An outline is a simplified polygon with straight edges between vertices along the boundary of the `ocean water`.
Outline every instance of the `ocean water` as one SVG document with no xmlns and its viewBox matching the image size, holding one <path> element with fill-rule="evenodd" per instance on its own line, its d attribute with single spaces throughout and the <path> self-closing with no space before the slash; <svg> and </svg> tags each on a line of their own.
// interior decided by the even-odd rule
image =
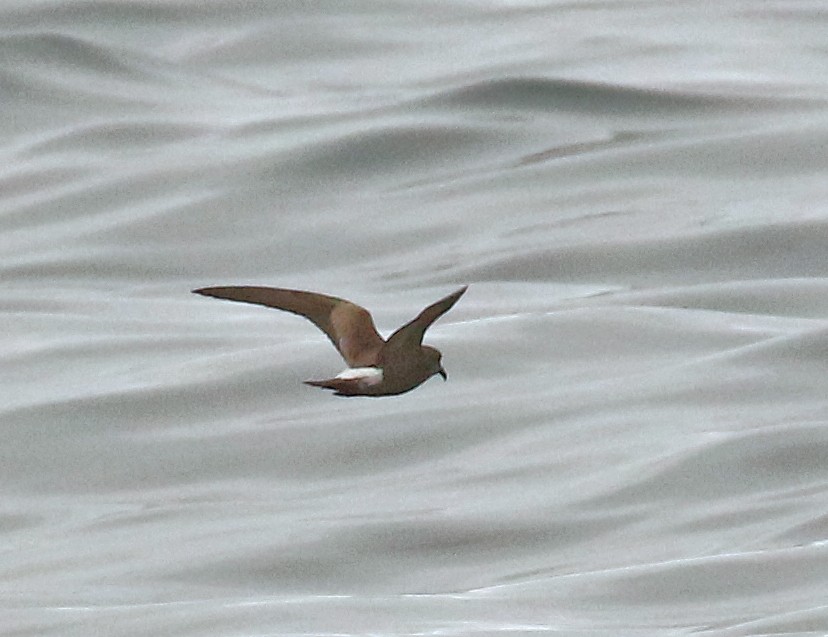
<svg viewBox="0 0 828 637">
<path fill-rule="evenodd" d="M 828 625 L 828 15 L 823 2 L 459 1 L 6 0 L 0 8 L 0 483 L 0 635 L 28 636 L 519 635 L 826 635 Z M 338 399 L 300 381 L 335 375 L 344 365 L 321 331 L 290 313 L 193 296 L 192 288 L 221 284 L 295 287 L 343 296 L 369 308 L 386 336 L 429 303 L 467 283 L 470 290 L 427 334 L 426 342 L 441 349 L 449 376 L 392 399 Z"/>
</svg>

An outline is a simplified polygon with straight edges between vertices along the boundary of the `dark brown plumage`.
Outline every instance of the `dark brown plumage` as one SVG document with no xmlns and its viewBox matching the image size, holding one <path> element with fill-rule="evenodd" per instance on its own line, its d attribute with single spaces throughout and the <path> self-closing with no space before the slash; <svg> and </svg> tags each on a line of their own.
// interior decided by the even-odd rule
<svg viewBox="0 0 828 637">
<path fill-rule="evenodd" d="M 435 374 L 448 378 L 441 364 L 441 353 L 434 348 L 422 345 L 424 335 L 429 326 L 452 307 L 467 290 L 465 286 L 424 309 L 417 317 L 394 332 L 387 341 L 379 335 L 369 312 L 360 306 L 340 298 L 304 291 L 277 288 L 246 286 L 196 288 L 193 293 L 224 299 L 262 305 L 290 312 L 307 318 L 326 334 L 350 368 L 332 379 L 305 382 L 310 385 L 333 390 L 340 396 L 364 395 L 369 396 L 395 395 L 410 391 Z"/>
</svg>

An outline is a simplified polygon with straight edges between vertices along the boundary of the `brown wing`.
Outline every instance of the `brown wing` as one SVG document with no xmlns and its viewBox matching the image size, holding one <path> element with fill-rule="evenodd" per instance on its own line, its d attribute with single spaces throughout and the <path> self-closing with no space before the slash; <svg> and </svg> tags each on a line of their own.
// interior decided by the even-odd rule
<svg viewBox="0 0 828 637">
<path fill-rule="evenodd" d="M 393 348 L 408 347 L 421 344 L 425 333 L 429 326 L 452 307 L 466 291 L 468 286 L 464 286 L 455 292 L 427 307 L 414 319 L 394 332 L 388 340 L 388 346 Z"/>
<path fill-rule="evenodd" d="M 375 365 L 384 342 L 375 327 L 370 313 L 363 308 L 346 300 L 326 295 L 296 290 L 248 286 L 234 286 L 232 287 L 212 287 L 193 290 L 194 293 L 218 298 L 267 306 L 286 311 L 303 316 L 311 321 L 327 335 L 350 367 L 359 367 Z"/>
</svg>

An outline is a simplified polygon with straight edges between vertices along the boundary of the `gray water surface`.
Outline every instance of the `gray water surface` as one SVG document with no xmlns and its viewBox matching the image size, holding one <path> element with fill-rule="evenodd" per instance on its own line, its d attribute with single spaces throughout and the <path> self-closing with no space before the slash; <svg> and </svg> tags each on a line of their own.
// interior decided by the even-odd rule
<svg viewBox="0 0 828 637">
<path fill-rule="evenodd" d="M 783 2 L 295 2 L 11 1 L 0 7 L 0 393 L 0 633 L 19 636 L 510 635 L 828 635 L 828 69 L 823 2 Z M 223 283 L 295 287 L 343 296 L 369 308 L 386 336 L 428 304 L 466 283 L 470 291 L 429 332 L 425 341 L 441 349 L 449 376 L 394 399 L 337 399 L 300 381 L 337 374 L 344 365 L 321 331 L 291 314 L 191 295 L 192 288 Z"/>
</svg>

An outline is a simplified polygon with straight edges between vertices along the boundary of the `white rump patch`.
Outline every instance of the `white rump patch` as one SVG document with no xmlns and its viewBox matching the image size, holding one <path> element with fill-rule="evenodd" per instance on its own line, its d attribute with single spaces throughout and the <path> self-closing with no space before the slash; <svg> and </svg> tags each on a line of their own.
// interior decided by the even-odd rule
<svg viewBox="0 0 828 637">
<path fill-rule="evenodd" d="M 374 367 L 360 367 L 358 368 L 348 368 L 336 376 L 337 379 L 352 380 L 360 380 L 369 385 L 374 385 L 380 383 L 383 378 L 383 374 L 382 369 Z"/>
</svg>

